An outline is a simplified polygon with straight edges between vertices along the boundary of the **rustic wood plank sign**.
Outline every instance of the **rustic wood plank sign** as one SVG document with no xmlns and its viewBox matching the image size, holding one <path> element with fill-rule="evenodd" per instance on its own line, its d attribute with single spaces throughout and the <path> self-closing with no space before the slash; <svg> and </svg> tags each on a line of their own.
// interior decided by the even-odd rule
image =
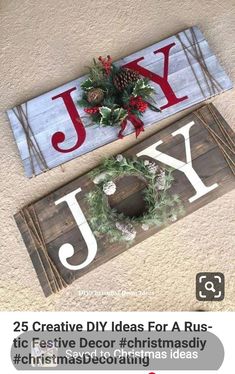
<svg viewBox="0 0 235 374">
<path fill-rule="evenodd" d="M 113 141 L 117 139 L 118 129 L 110 126 L 101 128 L 90 121 L 82 108 L 76 103 L 81 96 L 81 84 L 87 78 L 84 76 L 46 93 L 12 109 L 7 112 L 27 177 L 32 177 Z M 193 27 L 137 52 L 116 62 L 116 66 L 122 66 L 133 69 L 143 77 L 149 78 L 156 92 L 156 101 L 162 113 L 154 112 L 148 109 L 143 116 L 143 120 L 145 127 L 157 122 L 173 114 L 232 88 L 232 83 L 220 65 L 216 57 L 210 49 L 206 40 L 198 27 Z M 129 121 L 123 135 L 132 133 L 134 129 Z"/>
<path fill-rule="evenodd" d="M 105 172 L 100 173 L 102 167 L 98 167 L 94 171 L 79 177 L 61 188 L 28 206 L 14 216 L 36 271 L 43 290 L 46 296 L 59 291 L 81 276 L 118 255 L 132 246 L 142 241 L 182 217 L 189 214 L 229 191 L 235 187 L 235 136 L 231 129 L 213 105 L 209 104 L 190 114 L 133 147 L 123 154 L 113 157 L 112 161 L 106 160 Z M 168 190 L 162 182 L 163 169 L 173 168 L 173 179 Z M 106 225 L 111 225 L 113 214 L 119 214 L 119 221 L 117 225 L 106 230 Z M 177 199 L 180 209 L 171 210 Z M 126 225 L 122 225 L 126 217 L 131 217 Z M 113 180 L 102 185 L 107 177 Z M 148 213 L 145 210 L 146 201 L 148 205 Z M 164 210 L 164 205 L 168 205 L 169 210 Z M 115 213 L 111 212 L 110 207 L 115 208 Z"/>
</svg>

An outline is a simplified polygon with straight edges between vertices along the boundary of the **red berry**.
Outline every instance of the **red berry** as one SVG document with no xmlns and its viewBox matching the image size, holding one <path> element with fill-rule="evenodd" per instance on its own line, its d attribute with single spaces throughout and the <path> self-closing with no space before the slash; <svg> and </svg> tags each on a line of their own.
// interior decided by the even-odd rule
<svg viewBox="0 0 235 374">
<path fill-rule="evenodd" d="M 148 107 L 148 103 L 147 103 L 143 100 L 141 96 L 136 96 L 138 97 L 131 97 L 129 103 L 130 107 L 132 107 L 132 109 L 135 109 L 141 112 L 145 112 Z"/>
<path fill-rule="evenodd" d="M 101 63 L 102 64 L 105 71 L 108 76 L 110 74 L 112 61 L 111 57 L 108 54 L 107 58 L 104 58 L 101 56 L 98 58 Z"/>
<path fill-rule="evenodd" d="M 92 115 L 93 114 L 97 114 L 99 111 L 99 107 L 94 107 L 90 108 L 84 108 L 84 110 L 87 114 L 91 114 Z"/>
</svg>

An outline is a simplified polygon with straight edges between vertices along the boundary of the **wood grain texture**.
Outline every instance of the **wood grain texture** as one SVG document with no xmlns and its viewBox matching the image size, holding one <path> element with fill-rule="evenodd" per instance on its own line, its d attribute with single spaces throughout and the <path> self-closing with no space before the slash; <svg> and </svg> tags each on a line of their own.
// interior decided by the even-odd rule
<svg viewBox="0 0 235 374">
<path fill-rule="evenodd" d="M 186 215 L 191 213 L 229 191 L 235 187 L 235 178 L 218 145 L 198 117 L 192 113 L 162 130 L 125 152 L 125 157 L 133 157 L 141 151 L 162 139 L 163 143 L 158 147 L 160 151 L 185 162 L 185 149 L 183 137 L 170 135 L 193 120 L 195 124 L 190 131 L 190 141 L 193 167 L 203 182 L 207 186 L 217 183 L 218 187 L 190 204 L 189 199 L 196 192 L 184 174 L 179 169 L 173 172 L 174 182 L 171 188 L 171 193 L 178 194 L 183 203 Z M 72 264 L 78 264 L 84 261 L 87 255 L 87 249 L 86 244 L 76 224 L 67 204 L 54 205 L 56 200 L 80 187 L 82 191 L 76 195 L 77 201 L 89 222 L 89 211 L 85 197 L 88 192 L 93 190 L 95 186 L 88 174 L 76 178 L 71 182 L 25 208 L 24 211 L 36 213 L 43 236 L 47 251 L 65 282 L 68 284 L 100 265 L 110 260 L 127 249 L 125 245 L 117 243 L 110 243 L 105 236 L 98 240 L 98 252 L 93 262 L 85 268 L 79 271 L 70 271 L 61 264 L 58 255 L 58 250 L 62 244 L 69 242 L 75 247 L 75 255 L 68 261 Z M 22 219 L 22 215 L 20 211 L 15 218 L 36 271 L 46 297 L 56 291 L 52 280 L 49 276 L 47 262 L 38 246 L 32 238 L 30 224 Z M 139 192 L 144 188 L 144 184 L 139 181 L 129 179 L 128 181 L 120 181 L 122 188 L 121 192 L 113 199 L 112 204 L 120 210 L 127 209 L 139 204 Z M 199 112 L 210 127 L 225 141 L 224 137 L 217 125 L 207 105 L 200 108 Z M 134 245 L 144 240 L 165 227 L 158 228 L 154 227 L 145 232 L 139 227 Z M 215 108 L 211 106 L 226 130 L 235 142 L 235 136 L 231 129 L 223 118 Z M 158 162 L 162 166 L 167 166 Z M 235 160 L 233 152 L 233 160 Z"/>
<path fill-rule="evenodd" d="M 52 97 L 73 87 L 78 89 L 71 94 L 75 104 L 81 95 L 80 83 L 87 77 L 83 76 L 62 86 L 44 94 L 27 102 L 28 113 L 28 117 L 31 129 L 49 168 L 53 168 L 61 164 L 113 141 L 117 139 L 118 128 L 108 127 L 100 128 L 96 125 L 91 123 L 82 108 L 77 107 L 78 112 L 86 128 L 86 141 L 77 149 L 69 153 L 61 153 L 55 150 L 51 144 L 51 138 L 54 133 L 58 131 L 63 131 L 66 135 L 65 141 L 61 144 L 64 149 L 72 147 L 76 142 L 76 133 L 62 100 L 52 100 Z M 162 77 L 163 71 L 163 53 L 154 54 L 153 52 L 171 43 L 176 43 L 170 52 L 169 67 L 169 83 L 178 97 L 188 96 L 188 99 L 170 107 L 165 109 L 160 114 L 147 109 L 143 117 L 143 121 L 146 127 L 180 111 L 211 97 L 212 95 L 207 86 L 206 81 L 199 64 L 197 60 L 189 53 L 189 62 L 187 59 L 181 44 L 175 35 L 151 46 L 130 55 L 116 62 L 118 66 L 126 64 L 140 57 L 144 56 L 144 60 L 141 65 Z M 191 30 L 193 29 L 196 37 L 196 45 L 199 46 L 207 67 L 210 72 L 220 85 L 221 89 L 216 93 L 221 93 L 233 87 L 232 83 L 220 65 L 200 30 L 196 27 L 188 29 L 178 34 L 189 52 L 192 52 L 195 42 L 192 38 Z M 33 174 L 25 134 L 20 123 L 12 110 L 8 110 L 8 115 L 14 135 L 24 167 L 26 176 L 31 178 Z M 153 82 L 152 84 L 156 91 L 156 98 L 157 102 L 160 107 L 166 103 L 166 99 L 159 85 Z M 35 175 L 39 174 L 43 171 L 33 156 L 33 162 L 35 169 Z M 133 126 L 129 123 L 124 134 L 129 134 L 133 132 Z M 197 75 L 198 81 L 197 83 L 190 64 L 192 65 Z M 205 96 L 202 95 L 198 82 L 205 92 Z"/>
</svg>

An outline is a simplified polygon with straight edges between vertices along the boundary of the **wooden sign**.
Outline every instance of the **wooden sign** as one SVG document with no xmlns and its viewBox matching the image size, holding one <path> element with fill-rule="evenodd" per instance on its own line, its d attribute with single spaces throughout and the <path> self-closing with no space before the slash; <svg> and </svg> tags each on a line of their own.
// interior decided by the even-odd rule
<svg viewBox="0 0 235 374">
<path fill-rule="evenodd" d="M 105 173 L 100 173 L 101 167 L 72 181 L 68 184 L 21 210 L 15 217 L 17 223 L 45 294 L 47 296 L 62 289 L 78 278 L 150 236 L 182 217 L 189 214 L 229 191 L 235 187 L 235 136 L 231 129 L 213 105 L 209 104 L 183 118 L 130 149 L 122 155 L 115 156 L 111 161 L 106 161 Z M 168 167 L 173 168 L 173 180 L 169 189 L 162 185 L 161 178 L 163 171 Z M 118 212 L 120 220 L 117 225 L 106 230 L 105 225 L 112 225 L 112 215 L 110 206 Z M 171 211 L 177 194 L 179 203 L 183 209 Z M 100 190 L 100 183 L 108 176 L 109 180 Z M 157 181 L 156 186 L 157 194 L 152 188 L 153 180 Z M 127 216 L 131 217 L 126 226 L 122 224 Z M 148 212 L 142 207 L 147 202 Z M 164 204 L 168 205 L 168 211 L 163 209 Z M 116 235 L 119 229 L 122 236 Z M 120 177 L 122 168 L 124 178 Z M 145 193 L 145 202 L 143 202 L 143 193 Z M 157 220 L 163 218 L 167 218 L 161 222 Z M 158 174 L 154 176 L 156 169 Z"/>
<path fill-rule="evenodd" d="M 82 77 L 46 93 L 12 109 L 7 112 L 27 177 L 32 177 L 113 141 L 117 139 L 117 135 L 120 129 L 109 126 L 101 128 L 89 120 L 87 115 L 77 103 L 82 93 L 81 84 L 87 77 Z M 218 62 L 216 57 L 210 49 L 204 36 L 197 27 L 193 27 L 122 59 L 116 62 L 116 66 L 122 66 L 135 70 L 143 77 L 149 78 L 156 92 L 156 101 L 162 113 L 154 112 L 148 109 L 143 116 L 143 120 L 145 127 L 157 122 L 173 114 L 232 88 L 232 83 Z M 123 135 L 132 133 L 134 129 L 129 121 Z"/>
</svg>

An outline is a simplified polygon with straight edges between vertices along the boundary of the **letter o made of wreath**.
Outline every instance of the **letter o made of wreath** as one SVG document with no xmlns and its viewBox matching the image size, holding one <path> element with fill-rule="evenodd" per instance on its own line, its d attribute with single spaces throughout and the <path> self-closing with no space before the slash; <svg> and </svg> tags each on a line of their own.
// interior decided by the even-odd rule
<svg viewBox="0 0 235 374">
<path fill-rule="evenodd" d="M 172 171 L 161 167 L 156 163 L 147 159 L 129 159 L 120 154 L 115 157 L 106 159 L 101 166 L 95 169 L 90 175 L 97 187 L 87 195 L 87 200 L 89 208 L 89 215 L 88 219 L 90 223 L 94 233 L 98 237 L 107 237 L 112 242 L 133 242 L 139 230 L 147 231 L 151 226 L 160 227 L 170 221 L 175 221 L 182 213 L 182 206 L 177 195 L 168 193 L 173 183 Z M 119 212 L 110 206 L 108 197 L 115 194 L 117 189 L 116 181 L 125 176 L 136 176 L 146 183 L 146 187 L 142 190 L 144 200 L 146 207 L 142 215 L 131 217 Z"/>
</svg>

